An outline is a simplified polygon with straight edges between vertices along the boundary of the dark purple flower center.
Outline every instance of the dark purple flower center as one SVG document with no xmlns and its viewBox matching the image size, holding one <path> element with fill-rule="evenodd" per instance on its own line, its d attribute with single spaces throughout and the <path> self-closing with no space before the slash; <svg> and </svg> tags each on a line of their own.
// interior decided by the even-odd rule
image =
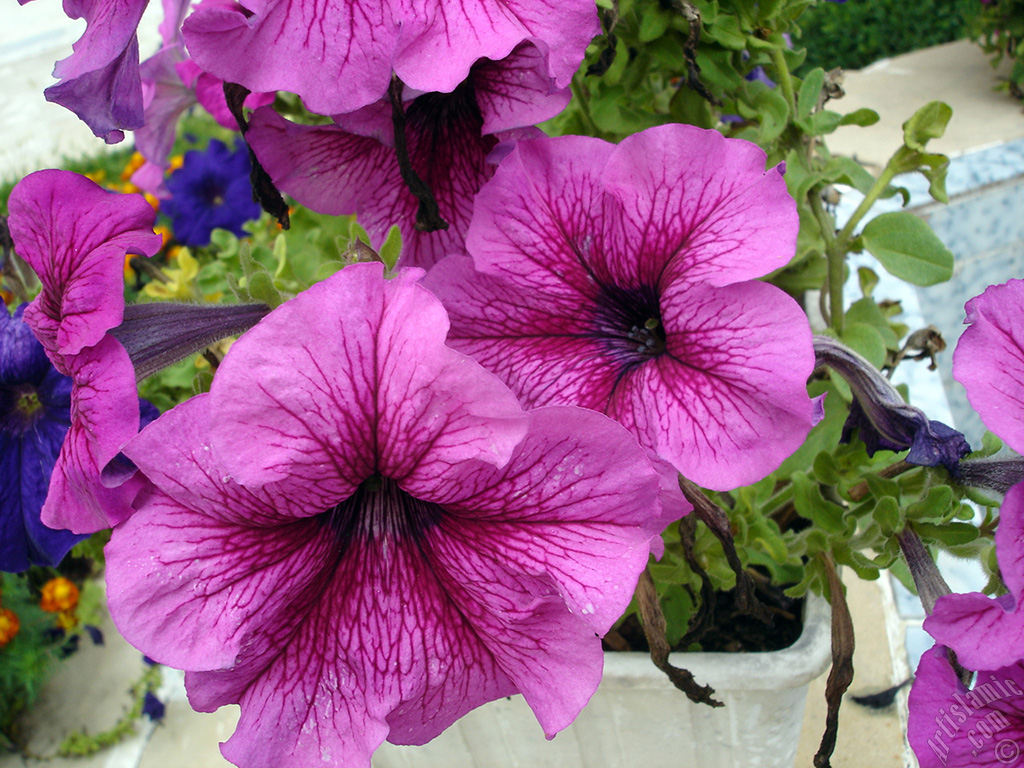
<svg viewBox="0 0 1024 768">
<path fill-rule="evenodd" d="M 356 540 L 381 544 L 388 541 L 415 541 L 439 522 L 445 511 L 438 505 L 417 499 L 401 489 L 395 480 L 374 475 L 362 483 L 350 497 L 324 512 L 325 522 L 331 526 L 343 551 Z"/>
<path fill-rule="evenodd" d="M 30 384 L 22 384 L 11 387 L 0 388 L 0 429 L 6 432 L 21 435 L 28 431 L 44 414 L 44 407 L 34 386 Z"/>
<path fill-rule="evenodd" d="M 205 203 L 211 207 L 217 207 L 224 204 L 226 191 L 225 186 L 220 179 L 209 177 L 203 179 L 198 190 L 198 195 Z"/>
<path fill-rule="evenodd" d="M 594 323 L 595 335 L 605 340 L 611 352 L 626 365 L 637 365 L 666 352 L 666 337 L 661 317 L 657 291 L 652 287 L 624 288 L 614 285 L 602 285 L 596 303 L 597 308 Z"/>
<path fill-rule="evenodd" d="M 408 125 L 417 132 L 425 135 L 433 145 L 442 142 L 454 131 L 465 131 L 468 135 L 479 136 L 483 126 L 483 117 L 477 101 L 474 87 L 471 78 L 467 78 L 450 93 L 429 92 L 419 96 L 409 105 L 407 112 Z"/>
</svg>

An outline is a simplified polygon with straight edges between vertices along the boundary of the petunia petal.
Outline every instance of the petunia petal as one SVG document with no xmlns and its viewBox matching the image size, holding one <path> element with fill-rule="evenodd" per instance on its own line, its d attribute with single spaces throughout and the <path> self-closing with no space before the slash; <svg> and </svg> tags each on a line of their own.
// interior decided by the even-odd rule
<svg viewBox="0 0 1024 768">
<path fill-rule="evenodd" d="M 56 63 L 53 75 L 61 81 L 45 90 L 46 99 L 71 109 L 89 126 L 95 135 L 110 143 L 116 143 L 124 138 L 123 130 L 133 130 L 143 125 L 142 89 L 139 71 L 139 51 L 136 30 L 149 0 L 63 0 L 64 11 L 70 18 L 86 20 L 86 30 L 73 47 L 74 54 Z"/>
<path fill-rule="evenodd" d="M 347 498 L 361 481 L 375 473 L 398 480 L 414 476 L 440 476 L 453 462 L 477 459 L 503 464 L 526 430 L 526 418 L 511 392 L 474 362 L 444 345 L 447 319 L 439 301 L 415 283 L 422 273 L 408 269 L 383 282 L 381 264 L 354 264 L 272 312 L 233 347 L 221 365 L 211 392 L 218 402 L 213 417 L 213 442 L 240 483 L 255 484 L 278 481 L 303 485 L 311 483 L 340 498 Z M 232 393 L 246 391 L 246 399 Z"/>
<path fill-rule="evenodd" d="M 726 489 L 754 481 L 776 468 L 803 440 L 813 421 L 813 404 L 806 395 L 806 380 L 814 366 L 810 329 L 800 308 L 782 292 L 764 283 L 747 282 L 720 288 L 683 282 L 665 288 L 660 309 L 666 336 L 666 353 L 636 365 L 625 365 L 611 344 L 594 332 L 594 320 L 588 309 L 596 299 L 573 294 L 564 286 L 548 294 L 524 289 L 518 275 L 512 280 L 473 272 L 469 259 L 452 257 L 441 262 L 426 278 L 425 284 L 444 298 L 452 320 L 450 343 L 499 375 L 530 407 L 547 404 L 577 404 L 607 413 L 630 429 L 645 446 L 672 463 L 683 474 L 706 487 Z M 729 459 L 742 451 L 745 462 Z"/>
<path fill-rule="evenodd" d="M 244 6 L 217 0 L 200 3 L 183 24 L 183 35 L 192 58 L 204 70 L 225 81 L 242 84 L 253 92 L 289 91 L 300 95 L 308 109 L 326 115 L 351 111 L 383 97 L 391 78 L 391 57 L 398 31 L 390 3 L 326 0 L 310 3 L 297 0 L 251 0 Z"/>
<path fill-rule="evenodd" d="M 621 247 L 606 254 L 614 282 L 621 285 L 652 281 L 701 281 L 718 286 L 759 277 L 786 265 L 794 255 L 799 224 L 795 204 L 778 169 L 765 170 L 766 153 L 750 142 L 727 139 L 716 131 L 675 124 L 652 128 L 625 138 L 609 158 L 603 174 L 604 189 L 621 203 L 625 228 Z M 667 273 L 661 270 L 670 263 Z"/>
<path fill-rule="evenodd" d="M 141 486 L 139 478 L 123 477 L 109 487 L 102 480 L 103 469 L 116 457 L 122 447 L 139 429 L 139 403 L 133 366 L 121 344 L 108 335 L 98 344 L 67 360 L 75 384 L 71 404 L 71 424 L 55 466 L 42 513 L 42 522 L 53 528 L 66 528 L 78 533 L 89 533 L 115 525 L 132 513 L 131 502 Z"/>
<path fill-rule="evenodd" d="M 992 669 L 1015 663 L 1021 658 L 1020 649 L 1024 643 L 1024 612 L 1017 610 L 1012 595 L 1007 595 L 994 599 L 977 592 L 962 594 L 956 593 L 940 597 L 936 602 L 933 613 L 925 619 L 924 628 L 938 642 L 953 649 L 964 666 L 971 669 Z"/>
<path fill-rule="evenodd" d="M 202 3 L 184 24 L 184 34 L 190 53 L 201 68 L 226 81 L 243 84 L 253 92 L 283 90 L 299 94 L 308 108 L 325 116 L 350 112 L 373 103 L 386 94 L 393 72 L 410 87 L 421 92 L 452 92 L 468 75 L 471 67 L 480 59 L 501 60 L 522 42 L 532 42 L 543 54 L 547 71 L 559 89 L 567 86 L 593 36 L 600 32 L 595 6 L 582 0 L 497 2 L 485 0 L 467 6 L 457 0 L 366 2 L 323 1 L 303 4 L 296 0 L 251 0 L 244 8 L 216 0 Z M 291 65 L 282 68 L 277 62 L 285 60 Z"/>
<path fill-rule="evenodd" d="M 1000 437 L 1018 453 L 1024 453 L 1024 311 L 1024 280 L 1011 280 L 1005 284 L 989 286 L 985 292 L 969 301 L 966 307 L 968 325 L 957 344 L 953 359 L 954 378 L 965 386 L 969 401 L 989 429 Z"/>
<path fill-rule="evenodd" d="M 1024 735 L 1024 665 L 1015 664 L 1000 668 L 980 670 L 971 690 L 959 681 L 950 664 L 945 646 L 937 645 L 922 656 L 910 694 L 909 707 L 908 739 L 922 768 L 987 768 L 1017 763 Z"/>
<path fill-rule="evenodd" d="M 810 328 L 799 305 L 781 291 L 763 282 L 745 282 L 718 288 L 681 282 L 662 291 L 661 307 L 667 350 L 653 365 L 640 366 L 637 371 L 650 372 L 641 390 L 639 377 L 625 376 L 605 412 L 633 429 L 643 443 L 674 464 L 683 475 L 705 487 L 724 490 L 753 482 L 770 473 L 802 443 L 813 421 L 813 406 L 806 392 L 806 381 L 814 367 Z M 744 461 L 731 460 L 741 454 Z"/>
<path fill-rule="evenodd" d="M 106 191 L 87 178 L 67 171 L 43 170 L 24 177 L 12 191 L 9 203 L 9 226 L 18 252 L 38 274 L 44 289 L 24 315 L 59 370 L 67 372 L 62 358 L 98 343 L 106 332 L 120 323 L 123 315 L 123 256 L 128 253 L 153 255 L 163 242 L 152 230 L 155 212 L 141 195 L 119 195 Z"/>
<path fill-rule="evenodd" d="M 502 162 L 476 201 L 473 218 L 466 239 L 466 246 L 479 270 L 486 273 L 507 275 L 528 290 L 541 290 L 547 296 L 572 298 L 593 295 L 597 288 L 596 282 L 612 282 L 602 262 L 608 236 L 604 229 L 613 226 L 616 217 L 606 215 L 605 201 L 600 188 L 600 173 L 614 149 L 613 145 L 591 137 L 573 137 L 520 142 Z"/>
</svg>

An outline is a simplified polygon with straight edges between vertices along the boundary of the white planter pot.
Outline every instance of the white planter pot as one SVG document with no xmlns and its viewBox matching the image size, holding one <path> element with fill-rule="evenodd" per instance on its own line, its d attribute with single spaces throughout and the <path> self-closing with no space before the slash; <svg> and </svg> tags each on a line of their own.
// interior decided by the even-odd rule
<svg viewBox="0 0 1024 768">
<path fill-rule="evenodd" d="M 813 597 L 807 603 L 803 633 L 793 645 L 777 652 L 672 654 L 671 663 L 691 671 L 700 684 L 711 684 L 724 707 L 715 709 L 689 702 L 655 666 L 647 653 L 606 653 L 604 675 L 599 689 L 574 724 L 547 742 L 534 716 L 520 696 L 496 701 L 474 710 L 429 744 L 413 748 L 384 743 L 373 758 L 373 768 L 638 768 L 678 768 L 682 766 L 725 768 L 793 768 L 809 683 L 823 673 L 830 663 L 830 608 L 824 599 Z"/>
</svg>

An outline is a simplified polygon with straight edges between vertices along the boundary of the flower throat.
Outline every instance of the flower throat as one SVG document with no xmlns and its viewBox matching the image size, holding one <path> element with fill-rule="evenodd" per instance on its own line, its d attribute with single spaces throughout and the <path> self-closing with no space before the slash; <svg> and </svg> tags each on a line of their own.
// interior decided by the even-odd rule
<svg viewBox="0 0 1024 768">
<path fill-rule="evenodd" d="M 655 289 L 649 286 L 628 289 L 613 285 L 602 285 L 598 297 L 595 324 L 596 334 L 605 340 L 612 352 L 626 364 L 639 364 L 666 352 L 666 338 L 661 319 L 659 302 Z"/>
<path fill-rule="evenodd" d="M 343 551 L 357 539 L 376 542 L 416 540 L 438 523 L 444 511 L 439 505 L 417 499 L 401 489 L 396 481 L 375 474 L 362 482 L 351 496 L 322 513 L 326 524 L 330 525 Z"/>
</svg>

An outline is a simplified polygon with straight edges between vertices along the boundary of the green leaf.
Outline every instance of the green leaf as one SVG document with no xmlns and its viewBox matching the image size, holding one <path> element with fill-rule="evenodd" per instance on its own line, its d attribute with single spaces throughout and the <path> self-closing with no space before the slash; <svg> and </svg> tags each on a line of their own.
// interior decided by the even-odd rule
<svg viewBox="0 0 1024 768">
<path fill-rule="evenodd" d="M 858 281 L 863 297 L 870 297 L 874 289 L 877 285 L 879 281 L 879 277 L 875 271 L 867 267 L 858 267 Z"/>
<path fill-rule="evenodd" d="M 879 332 L 886 347 L 894 350 L 898 348 L 899 339 L 890 327 L 888 319 L 878 304 L 872 298 L 862 298 L 852 304 L 847 311 L 846 316 L 847 322 L 854 323 L 865 323 L 872 326 Z"/>
<path fill-rule="evenodd" d="M 829 110 L 821 110 L 813 115 L 809 122 L 808 131 L 811 135 L 818 136 L 829 134 L 833 132 L 841 125 L 842 117 L 840 114 Z"/>
<path fill-rule="evenodd" d="M 787 153 L 785 160 L 786 164 L 785 182 L 792 197 L 796 200 L 803 201 L 812 187 L 826 178 L 821 172 L 809 170 L 802 153 L 792 150 Z"/>
<path fill-rule="evenodd" d="M 397 225 L 392 225 L 388 232 L 387 236 L 378 251 L 378 253 L 386 267 L 386 272 L 391 272 L 395 267 L 400 256 L 402 248 L 402 238 L 400 230 Z"/>
<path fill-rule="evenodd" d="M 763 146 L 770 143 L 780 136 L 785 129 L 789 118 L 789 107 L 784 97 L 775 90 L 766 89 L 757 94 L 754 103 L 760 116 L 759 143 Z"/>
<path fill-rule="evenodd" d="M 835 183 L 845 184 L 853 187 L 862 193 L 867 194 L 875 182 L 875 177 L 861 165 L 851 158 L 838 156 L 830 159 L 823 172 L 825 177 Z"/>
<path fill-rule="evenodd" d="M 843 126 L 850 125 L 857 125 L 863 127 L 874 125 L 880 120 L 880 116 L 876 111 L 866 108 L 862 108 L 842 116 L 839 124 Z"/>
<path fill-rule="evenodd" d="M 797 100 L 797 121 L 804 121 L 809 119 L 817 105 L 825 79 L 825 71 L 820 67 L 814 69 L 806 75 L 800 87 Z"/>
<path fill-rule="evenodd" d="M 250 296 L 255 300 L 266 304 L 272 308 L 279 306 L 284 301 L 280 293 L 274 285 L 273 280 L 267 272 L 264 271 L 260 272 L 256 272 L 248 279 L 246 287 Z"/>
<path fill-rule="evenodd" d="M 888 272 L 894 276 L 918 286 L 934 285 L 948 280 L 952 277 L 954 257 L 930 227 L 923 220 L 911 213 L 901 211 L 882 214 L 869 222 L 861 234 L 864 247 L 879 260 Z"/>
<path fill-rule="evenodd" d="M 880 332 L 874 326 L 861 322 L 852 322 L 846 324 L 841 335 L 841 341 L 849 347 L 864 357 L 878 369 L 885 363 L 887 355 L 885 342 Z"/>
<path fill-rule="evenodd" d="M 873 517 L 879 528 L 884 535 L 890 536 L 897 532 L 902 526 L 902 517 L 900 509 L 896 499 L 891 496 L 886 496 L 879 499 L 873 511 Z"/>
<path fill-rule="evenodd" d="M 726 48 L 736 51 L 742 51 L 746 49 L 747 36 L 742 31 L 737 17 L 730 14 L 725 13 L 718 16 L 714 25 L 703 24 L 702 43 L 714 41 Z M 688 32 L 688 24 L 682 16 L 677 16 L 673 23 L 679 29 Z"/>
<path fill-rule="evenodd" d="M 934 138 L 940 138 L 944 133 L 947 125 L 952 115 L 952 109 L 945 103 L 938 101 L 932 101 L 921 108 L 907 121 L 903 124 L 905 145 L 912 149 L 923 151 L 928 141 Z"/>
<path fill-rule="evenodd" d="M 980 534 L 976 526 L 970 523 L 947 523 L 940 525 L 920 522 L 916 522 L 913 527 L 923 539 L 937 541 L 948 547 L 960 546 L 977 540 Z"/>
<path fill-rule="evenodd" d="M 639 41 L 644 43 L 649 42 L 661 37 L 667 29 L 671 20 L 670 14 L 656 6 L 650 6 L 645 8 L 641 16 L 639 27 L 637 31 L 637 36 Z"/>
<path fill-rule="evenodd" d="M 908 506 L 906 511 L 907 517 L 917 520 L 924 520 L 947 519 L 952 507 L 952 489 L 946 485 L 939 485 L 929 488 L 925 498 Z"/>
<path fill-rule="evenodd" d="M 820 486 L 812 480 L 803 472 L 798 472 L 793 475 L 794 497 L 794 505 L 801 516 L 811 520 L 819 528 L 829 534 L 841 535 L 846 533 L 847 525 L 844 519 L 844 511 L 842 507 L 824 498 Z"/>
<path fill-rule="evenodd" d="M 839 468 L 833 455 L 827 451 L 821 451 L 815 458 L 813 464 L 814 476 L 819 482 L 831 485 L 838 485 L 840 481 L 841 477 Z"/>
<path fill-rule="evenodd" d="M 884 497 L 894 497 L 894 500 L 900 496 L 901 491 L 899 483 L 892 479 L 888 478 L 884 478 L 874 473 L 868 473 L 864 478 L 872 494 L 875 498 L 880 500 Z"/>
</svg>

